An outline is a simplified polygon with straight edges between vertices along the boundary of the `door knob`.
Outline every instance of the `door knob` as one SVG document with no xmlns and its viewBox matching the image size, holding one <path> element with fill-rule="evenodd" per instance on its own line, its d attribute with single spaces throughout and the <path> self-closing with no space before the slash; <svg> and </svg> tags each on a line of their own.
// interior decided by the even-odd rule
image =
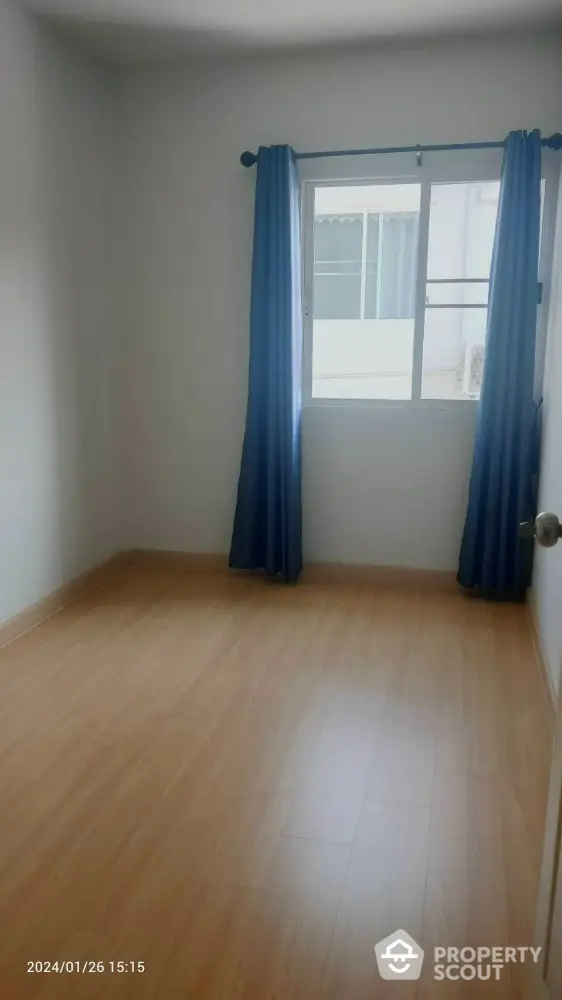
<svg viewBox="0 0 562 1000">
<path fill-rule="evenodd" d="M 537 515 L 535 523 L 529 521 L 521 523 L 519 529 L 520 538 L 535 538 L 537 543 L 544 547 L 551 547 L 557 544 L 558 540 L 562 537 L 562 526 L 557 516 L 550 512 L 544 512 Z"/>
</svg>

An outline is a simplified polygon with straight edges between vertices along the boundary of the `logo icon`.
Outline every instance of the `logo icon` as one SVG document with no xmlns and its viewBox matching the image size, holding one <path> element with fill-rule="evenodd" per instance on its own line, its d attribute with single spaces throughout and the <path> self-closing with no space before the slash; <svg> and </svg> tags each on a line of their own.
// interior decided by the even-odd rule
<svg viewBox="0 0 562 1000">
<path fill-rule="evenodd" d="M 377 943 L 374 949 L 381 978 L 388 980 L 417 980 L 421 974 L 424 957 L 424 952 L 411 936 L 403 930 L 398 930 Z"/>
</svg>

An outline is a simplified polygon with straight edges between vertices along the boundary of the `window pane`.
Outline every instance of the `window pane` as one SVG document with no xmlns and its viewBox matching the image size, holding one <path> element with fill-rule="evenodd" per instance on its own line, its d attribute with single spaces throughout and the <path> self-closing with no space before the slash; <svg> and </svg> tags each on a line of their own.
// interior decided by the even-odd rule
<svg viewBox="0 0 562 1000">
<path fill-rule="evenodd" d="M 392 214 L 381 216 L 382 241 L 382 250 L 379 315 L 381 319 L 400 319 L 414 317 L 415 305 L 415 289 L 417 262 L 418 215 L 411 213 Z"/>
<path fill-rule="evenodd" d="M 433 184 L 431 190 L 430 219 L 427 278 L 489 278 L 499 195 L 499 182 L 477 182 L 456 184 Z"/>
<path fill-rule="evenodd" d="M 330 262 L 337 263 L 341 261 L 352 262 L 360 269 L 362 248 L 362 215 L 353 216 L 340 214 L 335 214 L 330 216 L 317 216 L 315 220 L 315 262 Z"/>
<path fill-rule="evenodd" d="M 403 212 L 394 214 L 368 215 L 365 308 L 365 318 L 402 319 L 414 317 L 415 303 L 415 289 L 417 264 L 418 213 Z"/>
<path fill-rule="evenodd" d="M 315 236 L 314 317 L 318 319 L 359 319 L 361 315 L 361 284 L 363 215 L 332 214 L 315 217 Z"/>
<path fill-rule="evenodd" d="M 314 318 L 319 320 L 360 319 L 361 276 L 337 274 L 316 274 L 314 281 Z"/>
<path fill-rule="evenodd" d="M 422 381 L 422 397 L 437 399 L 458 399 L 479 398 L 485 346 L 487 308 L 476 309 L 445 309 L 427 310 L 425 314 L 425 324 Z"/>
<path fill-rule="evenodd" d="M 377 318 L 378 312 L 378 284 L 379 262 L 379 231 L 380 215 L 371 213 L 367 218 L 367 239 L 366 262 L 365 305 L 364 312 L 365 318 Z"/>
<path fill-rule="evenodd" d="M 426 303 L 448 305 L 452 308 L 425 308 L 422 378 L 422 398 L 458 399 L 478 398 L 483 370 L 489 287 L 487 281 L 476 284 L 456 282 L 438 284 L 428 281 L 426 288 Z M 464 184 L 432 184 L 428 252 L 428 279 L 489 279 L 499 196 L 499 182 L 480 182 Z M 463 304 L 480 305 L 482 308 L 453 308 Z"/>
<path fill-rule="evenodd" d="M 489 282 L 485 282 L 471 283 L 454 282 L 438 283 L 428 282 L 426 289 L 426 305 L 476 305 L 487 306 L 489 293 Z"/>
<path fill-rule="evenodd" d="M 315 191 L 314 278 L 312 393 L 315 398 L 366 399 L 410 399 L 411 393 L 413 349 L 415 281 L 417 258 L 417 236 L 420 195 L 420 184 L 396 184 L 392 185 L 353 185 L 328 188 L 318 186 Z M 387 226 L 388 237 L 380 258 L 379 225 Z M 363 234 L 363 219 L 367 227 Z"/>
</svg>

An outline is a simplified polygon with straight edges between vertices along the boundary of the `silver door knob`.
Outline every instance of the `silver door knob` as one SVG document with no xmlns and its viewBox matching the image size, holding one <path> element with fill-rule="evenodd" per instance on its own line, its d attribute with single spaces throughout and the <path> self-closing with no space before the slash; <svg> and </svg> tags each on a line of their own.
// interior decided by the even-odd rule
<svg viewBox="0 0 562 1000">
<path fill-rule="evenodd" d="M 522 538 L 534 538 L 538 544 L 544 547 L 551 547 L 557 544 L 558 540 L 562 537 L 562 526 L 557 516 L 550 512 L 544 512 L 537 515 L 535 522 L 524 522 L 520 524 L 519 533 Z"/>
</svg>

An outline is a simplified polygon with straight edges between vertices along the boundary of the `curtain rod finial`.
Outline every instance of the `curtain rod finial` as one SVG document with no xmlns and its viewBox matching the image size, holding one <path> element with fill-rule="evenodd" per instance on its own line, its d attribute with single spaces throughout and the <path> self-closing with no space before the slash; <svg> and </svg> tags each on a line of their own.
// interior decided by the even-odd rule
<svg viewBox="0 0 562 1000">
<path fill-rule="evenodd" d="M 257 161 L 257 155 L 247 150 L 241 154 L 240 159 L 241 164 L 246 167 L 252 167 Z"/>
</svg>

